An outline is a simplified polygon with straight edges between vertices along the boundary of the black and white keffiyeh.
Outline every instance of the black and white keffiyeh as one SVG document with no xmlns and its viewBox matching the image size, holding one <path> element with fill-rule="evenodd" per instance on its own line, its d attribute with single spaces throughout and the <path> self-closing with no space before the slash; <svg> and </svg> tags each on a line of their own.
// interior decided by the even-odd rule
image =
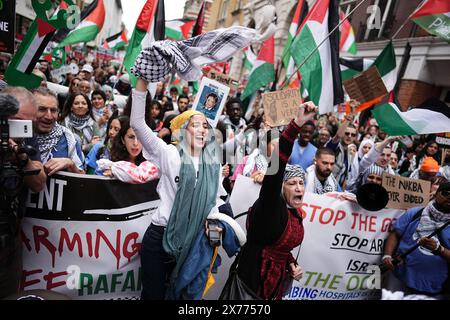
<svg viewBox="0 0 450 320">
<path fill-rule="evenodd" d="M 435 207 L 435 201 L 432 201 L 425 207 L 420 218 L 420 221 L 416 230 L 415 234 L 415 238 L 418 239 L 429 236 L 433 232 L 447 222 L 450 218 L 450 214 L 447 214 L 440 211 Z M 433 239 L 439 242 L 438 237 L 434 236 Z"/>
<path fill-rule="evenodd" d="M 166 40 L 153 42 L 139 54 L 134 65 L 131 69 L 131 72 L 138 77 L 150 82 L 156 82 L 164 80 L 165 77 L 174 70 L 178 73 L 181 78 L 187 81 L 194 81 L 200 79 L 202 72 L 199 66 L 224 61 L 233 56 L 237 50 L 242 49 L 250 45 L 257 37 L 257 33 L 254 29 L 238 26 L 216 30 L 182 41 L 172 41 Z"/>
<path fill-rule="evenodd" d="M 88 114 L 82 117 L 78 117 L 71 112 L 64 120 L 65 127 L 73 131 L 77 131 L 77 132 L 81 133 L 80 139 L 82 144 L 88 143 L 92 140 L 93 136 L 93 127 L 95 123 L 94 119 Z"/>
<path fill-rule="evenodd" d="M 68 156 L 75 164 L 78 168 L 82 169 L 84 159 L 80 159 L 76 151 L 76 140 L 73 133 L 65 127 L 57 123 L 56 122 L 53 128 L 48 134 L 37 134 L 36 137 L 41 157 L 41 162 L 44 164 L 49 161 L 52 157 L 52 151 L 58 144 L 63 135 L 65 136 L 67 143 L 68 152 Z"/>
<path fill-rule="evenodd" d="M 306 181 L 306 186 L 305 190 L 312 193 L 321 195 L 330 192 L 334 192 L 338 190 L 338 183 L 333 174 L 330 174 L 323 184 L 319 180 L 317 177 L 315 165 L 311 165 L 307 170 Z"/>
<path fill-rule="evenodd" d="M 260 150 L 257 148 L 248 156 L 247 161 L 243 169 L 243 175 L 249 177 L 250 177 L 254 170 L 254 169 L 256 165 L 256 170 L 265 173 L 267 169 L 268 165 L 268 162 L 266 158 L 261 154 Z"/>
<path fill-rule="evenodd" d="M 287 164 L 285 170 L 284 174 L 283 181 L 286 181 L 291 178 L 295 177 L 299 177 L 303 180 L 305 180 L 305 173 L 302 167 L 297 165 L 293 165 Z"/>
<path fill-rule="evenodd" d="M 42 163 L 46 163 L 49 159 L 49 155 L 51 151 L 55 148 L 62 136 L 63 132 L 62 126 L 57 123 L 56 122 L 53 128 L 48 134 L 37 134 L 36 137 L 41 157 Z"/>
</svg>

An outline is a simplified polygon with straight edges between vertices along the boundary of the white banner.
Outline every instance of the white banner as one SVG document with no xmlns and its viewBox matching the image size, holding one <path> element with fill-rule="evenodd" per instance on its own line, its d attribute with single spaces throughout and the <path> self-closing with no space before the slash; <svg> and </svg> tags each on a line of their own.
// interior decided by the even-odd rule
<svg viewBox="0 0 450 320">
<path fill-rule="evenodd" d="M 379 265 L 383 254 L 384 244 L 392 224 L 404 211 L 402 210 L 386 209 L 376 212 L 365 211 L 358 204 L 348 201 L 339 200 L 331 196 L 306 193 L 302 209 L 305 215 L 303 221 L 305 233 L 298 260 L 299 265 L 303 268 L 304 274 L 299 283 L 295 281 L 291 290 L 285 299 L 334 300 L 352 300 L 379 299 L 381 284 Z M 298 251 L 294 250 L 293 255 L 296 256 Z"/>
<path fill-rule="evenodd" d="M 141 268 L 139 252 L 143 236 L 150 223 L 151 215 L 159 204 L 155 181 L 140 185 L 133 185 L 99 177 L 71 174 L 57 174 L 48 179 L 47 188 L 39 194 L 30 194 L 27 201 L 27 216 L 22 222 L 23 261 L 22 290 L 31 290 L 36 289 L 53 290 L 66 295 L 73 299 L 138 299 L 142 290 L 141 277 Z"/>
</svg>

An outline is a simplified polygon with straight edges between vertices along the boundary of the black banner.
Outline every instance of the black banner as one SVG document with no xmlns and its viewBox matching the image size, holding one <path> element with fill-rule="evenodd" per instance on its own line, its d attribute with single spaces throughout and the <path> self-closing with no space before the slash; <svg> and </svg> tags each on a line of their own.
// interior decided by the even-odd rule
<svg viewBox="0 0 450 320">
<path fill-rule="evenodd" d="M 0 0 L 0 52 L 5 52 L 9 53 L 14 54 L 15 25 L 15 0 Z"/>
<path fill-rule="evenodd" d="M 94 176 L 65 173 L 58 173 L 48 178 L 46 188 L 39 193 L 29 193 L 26 204 L 27 208 L 26 216 L 48 220 L 95 221 L 127 221 L 138 218 L 149 211 L 153 211 L 157 208 L 159 197 L 156 191 L 158 180 L 154 180 L 144 184 L 129 184 L 116 180 L 104 179 Z M 150 207 L 144 204 L 150 202 Z"/>
</svg>

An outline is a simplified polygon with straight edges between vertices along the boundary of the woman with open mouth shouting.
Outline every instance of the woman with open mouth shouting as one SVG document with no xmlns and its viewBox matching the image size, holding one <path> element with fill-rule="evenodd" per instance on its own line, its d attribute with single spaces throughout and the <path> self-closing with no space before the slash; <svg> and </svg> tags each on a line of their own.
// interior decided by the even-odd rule
<svg viewBox="0 0 450 320">
<path fill-rule="evenodd" d="M 168 145 L 155 134 L 145 123 L 145 100 L 147 88 L 147 81 L 138 78 L 136 88 L 132 93 L 131 126 L 144 147 L 144 156 L 160 168 L 161 177 L 157 189 L 161 200 L 156 212 L 152 214 L 151 223 L 143 238 L 141 249 L 142 277 L 143 289 L 141 295 L 142 299 L 162 300 L 166 298 L 177 299 L 171 295 L 174 290 L 175 281 L 194 241 L 201 228 L 205 228 L 205 220 L 210 213 L 219 212 L 218 207 L 224 203 L 218 196 L 227 195 L 222 186 L 222 177 L 220 157 L 214 138 L 214 134 L 204 115 L 200 112 L 189 110 L 182 113 L 173 119 L 170 127 L 175 144 Z"/>
<path fill-rule="evenodd" d="M 302 277 L 303 271 L 291 253 L 294 248 L 301 244 L 304 232 L 302 222 L 302 217 L 300 209 L 304 193 L 304 187 L 305 173 L 301 167 L 287 164 L 294 142 L 298 135 L 303 124 L 312 118 L 316 113 L 317 107 L 311 101 L 301 105 L 297 117 L 291 121 L 279 138 L 279 152 L 272 152 L 272 157 L 279 157 L 279 168 L 275 175 L 265 175 L 259 197 L 249 211 L 247 220 L 248 224 L 247 242 L 243 248 L 239 260 L 237 272 L 241 280 L 252 290 L 254 294 L 262 299 L 280 299 L 286 294 L 287 284 L 291 283 L 293 279 L 298 280 Z"/>
</svg>

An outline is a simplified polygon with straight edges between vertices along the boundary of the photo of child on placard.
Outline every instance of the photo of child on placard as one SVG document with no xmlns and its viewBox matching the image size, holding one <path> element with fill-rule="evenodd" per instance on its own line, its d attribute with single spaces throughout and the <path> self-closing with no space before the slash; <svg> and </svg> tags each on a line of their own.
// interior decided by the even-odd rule
<svg viewBox="0 0 450 320">
<path fill-rule="evenodd" d="M 206 117 L 214 128 L 218 121 L 221 114 L 227 98 L 230 88 L 218 82 L 205 77 L 204 76 L 201 83 L 195 100 L 193 105 L 193 109 L 197 111 L 202 112 Z"/>
</svg>

